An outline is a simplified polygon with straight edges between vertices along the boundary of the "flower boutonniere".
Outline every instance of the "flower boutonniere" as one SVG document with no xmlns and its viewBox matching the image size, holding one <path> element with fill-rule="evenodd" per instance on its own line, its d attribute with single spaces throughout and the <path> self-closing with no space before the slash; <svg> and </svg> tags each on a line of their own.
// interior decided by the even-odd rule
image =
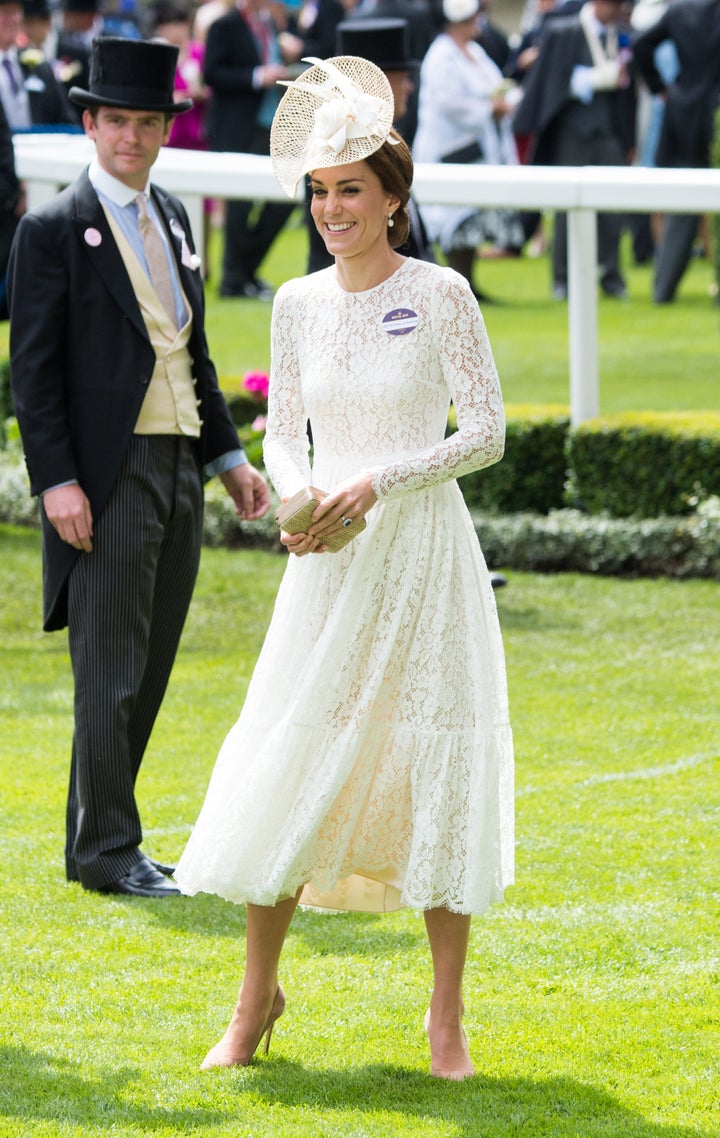
<svg viewBox="0 0 720 1138">
<path fill-rule="evenodd" d="M 44 54 L 40 49 L 34 48 L 27 48 L 18 54 L 18 59 L 21 65 L 29 69 L 33 69 L 45 62 L 45 58 Z"/>
<path fill-rule="evenodd" d="M 73 82 L 76 78 L 82 74 L 83 66 L 79 60 L 63 57 L 55 61 L 53 65 L 53 71 L 56 79 L 61 83 L 66 85 Z"/>
</svg>

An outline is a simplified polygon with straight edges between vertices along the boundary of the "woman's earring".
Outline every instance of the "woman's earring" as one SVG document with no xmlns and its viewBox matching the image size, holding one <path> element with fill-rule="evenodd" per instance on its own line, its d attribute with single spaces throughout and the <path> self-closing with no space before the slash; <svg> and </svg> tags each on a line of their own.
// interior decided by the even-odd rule
<svg viewBox="0 0 720 1138">
<path fill-rule="evenodd" d="M 392 214 L 389 214 L 388 217 L 387 224 L 388 228 L 392 228 L 394 226 L 394 222 Z"/>
</svg>

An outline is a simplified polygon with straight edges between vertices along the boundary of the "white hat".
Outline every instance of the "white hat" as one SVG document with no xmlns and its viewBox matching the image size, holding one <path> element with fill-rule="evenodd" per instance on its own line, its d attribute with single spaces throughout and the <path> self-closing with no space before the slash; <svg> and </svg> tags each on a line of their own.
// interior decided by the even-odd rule
<svg viewBox="0 0 720 1138">
<path fill-rule="evenodd" d="M 446 21 L 450 23 L 456 23 L 463 22 L 472 18 L 479 12 L 480 6 L 480 0 L 443 0 L 443 14 Z"/>
<path fill-rule="evenodd" d="M 340 56 L 328 61 L 311 58 L 302 61 L 314 64 L 295 81 L 283 83 L 288 88 L 278 106 L 271 128 L 270 153 L 276 177 L 289 196 L 294 197 L 300 177 L 313 170 L 344 165 L 364 159 L 379 149 L 389 136 L 394 116 L 394 99 L 388 79 L 377 66 L 360 57 Z"/>
</svg>

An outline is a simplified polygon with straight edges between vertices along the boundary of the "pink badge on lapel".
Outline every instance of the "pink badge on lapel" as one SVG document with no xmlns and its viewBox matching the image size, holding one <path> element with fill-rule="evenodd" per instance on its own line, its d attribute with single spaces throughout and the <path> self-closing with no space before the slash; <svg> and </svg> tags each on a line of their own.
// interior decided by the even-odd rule
<svg viewBox="0 0 720 1138">
<path fill-rule="evenodd" d="M 88 227 L 84 232 L 84 238 L 87 244 L 92 247 L 96 247 L 100 245 L 102 241 L 102 235 L 98 230 L 92 227 Z"/>
</svg>

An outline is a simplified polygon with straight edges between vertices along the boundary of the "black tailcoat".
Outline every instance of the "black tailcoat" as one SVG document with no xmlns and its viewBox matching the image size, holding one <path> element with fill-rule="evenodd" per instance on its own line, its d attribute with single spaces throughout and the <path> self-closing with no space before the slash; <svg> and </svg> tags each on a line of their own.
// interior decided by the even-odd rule
<svg viewBox="0 0 720 1138">
<path fill-rule="evenodd" d="M 538 165 L 553 164 L 553 153 L 557 131 L 563 128 L 563 112 L 567 109 L 580 110 L 580 105 L 570 96 L 570 81 L 575 65 L 591 65 L 592 60 L 583 29 L 578 16 L 572 15 L 547 21 L 540 43 L 540 53 L 528 76 L 523 97 L 514 120 L 514 129 L 518 135 L 534 135 L 535 141 L 532 161 Z M 584 111 L 588 132 L 595 132 L 602 116 L 603 125 L 609 121 L 612 136 L 617 139 L 625 156 L 633 148 L 635 133 L 635 92 L 632 84 L 626 88 L 611 92 L 598 93 Z"/>
<path fill-rule="evenodd" d="M 665 91 L 663 81 L 654 63 L 655 48 L 667 40 L 673 41 L 677 50 L 680 70 L 675 82 L 668 88 L 661 137 L 656 161 L 658 166 L 700 168 L 709 166 L 709 152 L 714 130 L 714 115 L 720 103 L 720 0 L 674 0 L 659 21 L 638 37 L 634 50 L 636 67 L 654 94 Z"/>
<path fill-rule="evenodd" d="M 208 130 L 210 145 L 214 150 L 236 152 L 250 151 L 258 112 L 264 92 L 252 86 L 254 69 L 263 63 L 250 28 L 238 9 L 234 8 L 213 22 L 208 30 L 204 67 L 204 78 L 212 93 L 209 105 Z"/>
</svg>

